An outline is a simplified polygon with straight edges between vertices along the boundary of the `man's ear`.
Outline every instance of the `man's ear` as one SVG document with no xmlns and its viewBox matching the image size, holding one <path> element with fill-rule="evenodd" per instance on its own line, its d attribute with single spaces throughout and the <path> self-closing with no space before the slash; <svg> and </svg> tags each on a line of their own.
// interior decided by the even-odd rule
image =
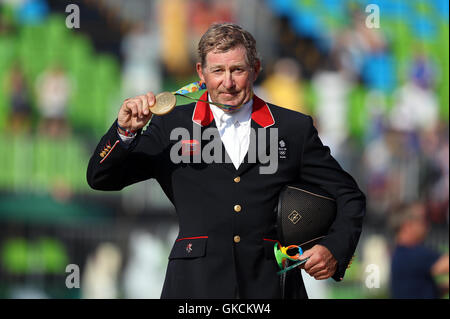
<svg viewBox="0 0 450 319">
<path fill-rule="evenodd" d="M 257 79 L 259 74 L 260 74 L 261 68 L 261 62 L 258 58 L 258 60 L 256 60 L 254 67 L 254 77 L 253 81 L 257 81 L 255 80 Z"/>
<path fill-rule="evenodd" d="M 196 65 L 196 70 L 199 77 L 204 83 L 205 81 L 203 73 L 202 66 L 200 62 L 199 61 Z"/>
</svg>

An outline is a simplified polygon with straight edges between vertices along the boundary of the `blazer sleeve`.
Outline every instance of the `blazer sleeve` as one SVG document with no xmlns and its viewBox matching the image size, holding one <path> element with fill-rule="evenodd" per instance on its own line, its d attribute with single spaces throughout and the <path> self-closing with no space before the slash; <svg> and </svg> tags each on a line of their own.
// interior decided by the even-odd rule
<svg viewBox="0 0 450 319">
<path fill-rule="evenodd" d="M 129 144 L 123 142 L 117 131 L 117 121 L 115 121 L 108 131 L 101 139 L 90 159 L 87 170 L 87 181 L 91 188 L 98 190 L 120 190 L 131 184 L 151 178 L 155 177 L 157 171 L 157 167 L 161 162 L 161 158 L 167 145 L 163 124 L 161 117 L 153 116 L 146 130 L 143 132 L 139 130 L 135 139 Z"/>
<path fill-rule="evenodd" d="M 351 175 L 344 171 L 335 159 L 331 155 L 329 147 L 323 145 L 313 124 L 312 118 L 308 115 L 306 134 L 304 138 L 304 145 L 301 155 L 301 166 L 300 179 L 312 184 L 320 186 L 334 197 L 336 201 L 337 211 L 336 218 L 332 225 L 328 234 L 325 238 L 320 241 L 320 244 L 328 248 L 338 262 L 336 273 L 331 277 L 337 281 L 342 280 L 348 265 L 355 251 L 362 229 L 363 218 L 365 214 L 366 204 L 365 196 Z"/>
</svg>

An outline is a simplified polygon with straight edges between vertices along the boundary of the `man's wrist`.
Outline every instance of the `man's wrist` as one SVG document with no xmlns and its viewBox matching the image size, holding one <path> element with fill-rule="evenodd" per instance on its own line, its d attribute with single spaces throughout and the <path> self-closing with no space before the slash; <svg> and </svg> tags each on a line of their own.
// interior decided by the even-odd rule
<svg viewBox="0 0 450 319">
<path fill-rule="evenodd" d="M 121 126 L 120 125 L 117 120 L 117 125 L 118 133 L 127 137 L 135 137 L 136 135 L 136 131 L 133 131 L 125 128 Z"/>
</svg>

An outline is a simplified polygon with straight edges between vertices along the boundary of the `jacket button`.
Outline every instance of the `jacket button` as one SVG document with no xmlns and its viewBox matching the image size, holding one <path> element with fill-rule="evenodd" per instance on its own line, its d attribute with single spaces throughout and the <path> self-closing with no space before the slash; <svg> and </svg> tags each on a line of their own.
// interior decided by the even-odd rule
<svg viewBox="0 0 450 319">
<path fill-rule="evenodd" d="M 235 237 L 234 235 L 234 241 L 235 243 L 239 243 L 241 239 L 240 236 L 236 235 Z"/>
<path fill-rule="evenodd" d="M 235 213 L 236 212 L 240 212 L 241 210 L 241 206 L 239 205 L 235 205 L 234 208 Z"/>
<path fill-rule="evenodd" d="M 103 156 L 107 155 L 103 152 L 101 152 L 100 155 L 101 157 L 105 157 Z"/>
<path fill-rule="evenodd" d="M 238 176 L 234 178 L 234 182 L 237 183 L 241 182 L 240 181 L 240 177 Z"/>
</svg>

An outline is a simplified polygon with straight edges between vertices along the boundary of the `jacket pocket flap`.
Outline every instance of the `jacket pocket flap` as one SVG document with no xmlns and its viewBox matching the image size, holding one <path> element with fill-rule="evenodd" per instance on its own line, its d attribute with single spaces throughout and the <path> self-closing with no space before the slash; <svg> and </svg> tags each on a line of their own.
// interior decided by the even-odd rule
<svg viewBox="0 0 450 319">
<path fill-rule="evenodd" d="M 208 237 L 206 236 L 201 236 L 199 237 L 193 237 L 181 238 L 177 239 L 173 247 L 169 256 L 169 259 L 186 258 L 192 258 L 201 257 L 205 256 L 206 252 L 206 245 Z"/>
</svg>

